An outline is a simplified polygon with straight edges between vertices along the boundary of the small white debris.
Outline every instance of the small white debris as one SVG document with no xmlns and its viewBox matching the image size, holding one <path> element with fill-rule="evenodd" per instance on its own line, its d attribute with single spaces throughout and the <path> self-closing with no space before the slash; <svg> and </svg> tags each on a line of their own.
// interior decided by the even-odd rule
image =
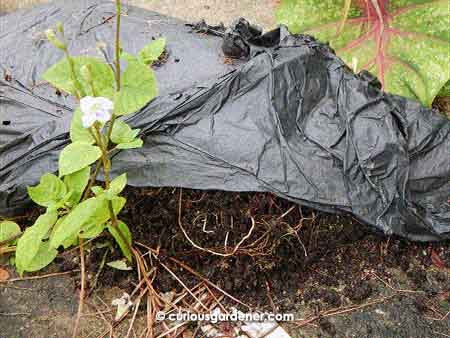
<svg viewBox="0 0 450 338">
<path fill-rule="evenodd" d="M 254 322 L 243 326 L 241 328 L 249 337 L 254 338 L 258 338 L 262 337 L 267 338 L 291 338 L 289 334 L 281 327 L 275 322 Z"/>
<path fill-rule="evenodd" d="M 375 311 L 374 312 L 381 315 L 385 315 L 386 313 L 380 309 L 375 309 Z"/>
<path fill-rule="evenodd" d="M 117 306 L 117 309 L 115 317 L 115 321 L 119 320 L 126 312 L 129 308 L 133 306 L 130 295 L 126 293 L 124 293 L 122 297 L 113 300 L 112 303 L 113 306 Z"/>
<path fill-rule="evenodd" d="M 238 338 L 292 338 L 276 321 L 258 321 L 256 322 L 235 322 L 234 325 L 235 336 Z M 209 338 L 217 338 L 222 337 L 226 334 L 224 332 L 220 332 L 221 330 L 214 326 L 209 324 L 205 324 L 201 328 L 205 335 Z M 218 314 L 223 313 L 219 308 L 215 308 L 211 313 Z M 245 316 L 245 314 L 238 310 L 232 307 L 232 312 L 236 312 L 242 316 Z"/>
<path fill-rule="evenodd" d="M 160 295 L 162 299 L 164 302 L 164 312 L 168 312 L 172 306 L 172 304 L 171 304 L 174 299 L 175 296 L 175 292 L 174 291 L 170 291 Z"/>
<path fill-rule="evenodd" d="M 221 337 L 223 334 L 218 331 L 215 327 L 209 324 L 202 326 L 201 328 L 206 337 L 211 338 Z"/>
</svg>

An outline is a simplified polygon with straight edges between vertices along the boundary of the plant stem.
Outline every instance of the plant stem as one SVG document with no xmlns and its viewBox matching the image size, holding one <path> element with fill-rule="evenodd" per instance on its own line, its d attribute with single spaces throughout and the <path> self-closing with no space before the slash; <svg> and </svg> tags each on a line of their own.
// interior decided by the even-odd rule
<svg viewBox="0 0 450 338">
<path fill-rule="evenodd" d="M 90 77 L 87 82 L 88 82 L 89 86 L 90 86 L 91 90 L 93 96 L 96 97 L 98 96 L 98 93 L 94 86 L 94 84 L 92 78 L 93 77 Z M 91 74 L 90 76 L 92 76 Z"/>
<path fill-rule="evenodd" d="M 100 167 L 104 168 L 103 169 L 105 184 L 105 190 L 109 189 L 110 185 L 110 174 L 111 162 L 109 158 L 109 153 L 108 148 L 109 138 L 104 143 L 102 138 L 99 124 L 94 124 L 93 130 L 90 130 L 92 135 L 96 141 L 101 150 L 102 154 L 100 159 L 97 163 L 95 171 L 87 188 L 85 191 L 85 195 L 83 198 L 87 197 L 89 193 L 86 191 L 89 191 L 98 174 Z M 125 236 L 122 232 L 118 225 L 118 220 L 116 215 L 114 211 L 113 205 L 111 199 L 108 202 L 108 208 L 111 220 L 111 225 L 117 232 L 121 238 L 124 243 L 126 243 L 130 252 L 133 252 L 133 248 L 128 242 Z"/>
<path fill-rule="evenodd" d="M 87 199 L 89 197 L 91 189 L 96 180 L 98 175 L 100 171 L 101 166 L 101 162 L 100 160 L 96 162 L 95 170 L 90 179 L 86 189 L 85 190 L 81 201 L 83 201 Z"/>
<path fill-rule="evenodd" d="M 96 162 L 96 164 L 95 169 L 93 174 L 91 176 L 88 184 L 83 194 L 81 201 L 85 200 L 89 197 L 91 189 L 97 178 L 100 171 L 101 166 L 102 162 L 102 158 Z M 91 127 L 87 129 L 90 134 L 95 141 L 100 147 L 101 149 L 101 139 L 102 141 L 100 130 L 95 128 Z"/>
<path fill-rule="evenodd" d="M 4 245 L 8 244 L 8 243 L 17 239 L 22 235 L 22 232 L 19 233 L 2 241 L 0 241 L 0 247 L 2 247 Z"/>
<path fill-rule="evenodd" d="M 109 153 L 106 145 L 102 143 L 101 147 L 102 151 L 102 156 L 103 168 L 105 183 L 105 188 L 109 190 L 110 184 L 110 176 L 109 174 L 111 163 L 109 159 Z M 130 252 L 133 252 L 132 246 L 128 242 L 125 236 L 122 232 L 118 225 L 118 220 L 116 215 L 114 211 L 113 205 L 111 199 L 108 202 L 108 208 L 111 220 L 111 225 L 117 232 L 121 238 L 123 242 L 127 245 Z"/>
<path fill-rule="evenodd" d="M 110 172 L 111 162 L 109 158 L 109 154 L 107 144 L 103 143 L 100 137 L 100 141 L 99 145 L 101 149 L 102 153 L 102 159 L 101 157 L 103 168 L 104 177 L 105 183 L 105 190 L 109 189 L 110 185 Z M 111 225 L 117 232 L 121 238 L 123 242 L 127 245 L 130 252 L 133 252 L 133 248 L 128 242 L 125 236 L 122 232 L 118 225 L 118 220 L 117 216 L 114 211 L 113 205 L 111 199 L 108 202 L 108 208 L 111 220 Z M 98 134 L 100 131 L 98 126 L 95 127 Z"/>
<path fill-rule="evenodd" d="M 116 91 L 119 92 L 121 88 L 121 80 L 120 71 L 121 73 L 120 64 L 120 35 L 121 13 L 121 7 L 120 0 L 116 0 L 116 36 L 115 47 L 116 61 L 115 59 L 116 65 Z"/>
<path fill-rule="evenodd" d="M 84 96 L 84 92 L 80 83 L 76 75 L 75 68 L 75 64 L 73 59 L 70 54 L 67 46 L 67 42 L 65 38 L 64 33 L 61 33 L 63 38 L 62 42 L 64 47 L 63 46 L 63 51 L 68 61 L 72 80 L 75 87 L 75 95 L 77 99 L 78 100 L 79 100 Z"/>
<path fill-rule="evenodd" d="M 120 0 L 116 0 L 116 29 L 115 52 L 115 69 L 116 89 L 116 93 L 120 91 L 121 87 L 121 79 L 120 56 L 120 36 L 121 14 L 121 5 Z M 110 163 L 108 149 L 112 132 L 113 127 L 116 117 L 117 116 L 113 113 L 109 126 L 107 133 L 107 137 L 106 144 L 102 146 L 103 169 L 104 173 L 105 185 L 106 189 L 108 189 L 110 184 L 110 179 L 109 175 L 110 167 Z M 117 218 L 114 212 L 112 201 L 108 201 L 108 206 L 110 213 L 112 225 L 122 235 L 120 230 L 117 225 Z"/>
<path fill-rule="evenodd" d="M 68 60 L 70 68 L 72 79 L 73 80 L 76 92 L 76 96 L 77 100 L 80 100 L 82 96 L 81 86 L 76 76 L 74 62 L 70 55 L 69 54 L 66 47 L 66 49 L 64 51 Z"/>
<path fill-rule="evenodd" d="M 83 309 L 83 305 L 85 292 L 85 260 L 84 253 L 83 238 L 79 237 L 80 245 L 80 254 L 81 276 L 81 286 L 79 298 L 79 304 L 73 334 L 72 338 L 77 338 L 79 324 L 81 317 Z"/>
<path fill-rule="evenodd" d="M 91 126 L 90 128 L 87 129 L 90 134 L 97 144 L 98 142 L 99 144 L 99 140 L 93 130 Z"/>
<path fill-rule="evenodd" d="M 107 148 L 109 139 L 104 143 L 102 139 L 101 132 L 99 127 L 97 123 L 96 125 L 95 123 L 94 128 L 96 132 L 96 137 L 97 143 L 99 146 L 102 152 L 101 160 L 102 162 L 104 174 L 105 184 L 105 188 L 108 189 L 110 184 L 109 170 L 110 170 L 111 163 L 109 157 L 109 153 Z"/>
<path fill-rule="evenodd" d="M 109 158 L 108 145 L 102 142 L 98 125 L 96 125 L 95 128 L 97 134 L 98 140 L 98 144 L 102 152 L 101 158 L 104 176 L 105 184 L 105 190 L 109 189 L 110 185 L 110 172 L 111 162 Z M 114 211 L 113 205 L 111 200 L 108 200 L 108 207 L 110 215 L 112 227 L 118 232 L 122 240 L 126 243 L 128 243 L 125 237 L 122 232 L 118 226 L 118 220 L 116 215 Z M 109 141 L 107 139 L 106 143 Z"/>
<path fill-rule="evenodd" d="M 14 246 L 10 247 L 0 248 L 0 255 L 6 254 L 7 253 L 11 253 L 16 251 L 16 246 Z"/>
<path fill-rule="evenodd" d="M 113 128 L 116 118 L 116 114 L 113 113 L 107 132 L 107 137 L 104 143 L 103 141 L 100 129 L 98 125 L 94 125 L 96 135 L 94 135 L 94 139 L 96 139 L 98 145 L 102 151 L 102 155 L 95 172 L 91 179 L 92 185 L 98 173 L 98 169 L 101 163 L 103 169 L 105 184 L 105 189 L 109 189 L 110 185 L 110 176 L 111 162 L 109 156 L 109 147 Z M 115 53 L 116 54 L 115 67 L 116 93 L 120 91 L 121 87 L 120 51 L 120 35 L 121 13 L 121 7 L 120 0 L 116 0 L 116 30 Z M 130 252 L 133 252 L 132 246 L 128 242 L 126 238 L 118 226 L 118 220 L 113 207 L 112 201 L 108 200 L 108 205 L 111 221 L 111 225 L 117 232 L 121 238 L 129 247 Z"/>
<path fill-rule="evenodd" d="M 121 77 L 120 54 L 120 36 L 121 14 L 121 5 L 120 0 L 116 0 L 116 29 L 115 52 L 115 71 L 116 89 L 116 93 L 120 92 L 121 88 Z M 107 138 L 108 142 L 107 147 L 109 147 L 109 143 L 116 118 L 116 114 L 114 112 L 111 119 L 107 133 Z"/>
</svg>

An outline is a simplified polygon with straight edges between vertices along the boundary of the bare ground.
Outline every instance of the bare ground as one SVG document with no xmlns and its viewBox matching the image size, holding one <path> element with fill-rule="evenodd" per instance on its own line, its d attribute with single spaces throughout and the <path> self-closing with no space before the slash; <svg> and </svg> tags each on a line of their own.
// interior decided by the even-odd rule
<svg viewBox="0 0 450 338">
<path fill-rule="evenodd" d="M 169 259 L 175 257 L 239 300 L 261 311 L 294 313 L 297 321 L 283 324 L 293 337 L 336 337 L 340 338 L 357 337 L 379 338 L 400 337 L 446 337 L 450 330 L 450 241 L 435 244 L 413 243 L 399 238 L 382 236 L 347 216 L 334 216 L 300 208 L 271 194 L 210 192 L 185 190 L 179 205 L 179 189 L 128 189 L 129 206 L 121 216 L 132 228 L 133 236 L 136 241 L 152 248 L 159 248 L 158 260 L 152 263 L 158 269 L 152 285 L 162 294 L 169 292 L 183 293 L 183 285 L 163 268 L 163 264 L 170 268 L 187 287 L 193 289 L 201 281 Z M 79 271 L 62 275 L 53 275 L 45 279 L 4 283 L 0 284 L 0 338 L 28 338 L 69 337 L 77 307 L 77 296 L 79 292 Z M 118 249 L 111 253 L 107 246 L 87 244 L 88 290 L 93 291 L 86 301 L 80 337 L 100 337 L 114 322 L 111 301 L 126 292 L 131 294 L 138 280 L 136 271 L 117 271 L 105 266 L 94 283 L 105 252 L 107 262 L 119 258 Z M 251 236 L 231 257 L 218 257 L 192 247 L 181 231 L 177 220 L 181 209 L 181 223 L 197 245 L 223 252 L 225 237 L 230 250 L 251 227 L 251 216 L 256 221 L 256 227 Z M 74 250 L 62 254 L 45 273 L 58 273 L 78 269 L 78 252 Z M 146 301 L 143 301 L 133 326 L 138 335 L 146 325 Z M 131 315 L 114 330 L 116 337 L 125 337 Z M 227 307 L 240 305 L 226 297 L 222 303 Z M 202 337 L 193 333 L 198 323 L 191 323 L 191 334 L 184 337 Z M 109 238 L 105 237 L 96 243 L 104 242 Z M 196 303 L 192 297 L 187 303 Z"/>
</svg>

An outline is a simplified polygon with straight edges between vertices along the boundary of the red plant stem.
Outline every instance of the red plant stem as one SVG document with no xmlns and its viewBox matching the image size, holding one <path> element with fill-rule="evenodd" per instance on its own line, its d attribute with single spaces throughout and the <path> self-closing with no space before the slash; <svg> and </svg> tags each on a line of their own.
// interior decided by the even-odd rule
<svg viewBox="0 0 450 338">
<path fill-rule="evenodd" d="M 376 34 L 377 40 L 377 61 L 379 78 L 383 88 L 384 86 L 385 80 L 384 76 L 385 72 L 384 48 L 384 29 L 387 24 L 384 20 L 383 12 L 378 1 L 379 0 L 371 0 L 373 6 L 374 6 L 378 19 L 377 27 L 375 28 L 378 34 Z"/>
</svg>

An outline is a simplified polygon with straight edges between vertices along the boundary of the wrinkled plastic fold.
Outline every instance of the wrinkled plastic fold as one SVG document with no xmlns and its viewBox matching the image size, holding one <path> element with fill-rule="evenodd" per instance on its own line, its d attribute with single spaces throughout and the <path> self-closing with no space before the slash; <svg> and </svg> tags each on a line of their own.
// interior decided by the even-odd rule
<svg viewBox="0 0 450 338">
<path fill-rule="evenodd" d="M 346 212 L 384 232 L 422 241 L 449 239 L 450 235 L 449 183 L 450 179 L 450 120 L 415 101 L 382 92 L 377 80 L 366 72 L 355 74 L 324 44 L 306 35 L 291 35 L 282 27 L 262 35 L 256 28 L 245 31 L 245 20 L 230 30 L 220 30 L 219 34 L 199 34 L 181 21 L 130 6 L 123 18 L 123 48 L 130 52 L 138 52 L 150 39 L 162 36 L 167 40 L 167 60 L 155 68 L 160 94 L 140 111 L 125 118 L 135 128 L 141 128 L 145 147 L 114 153 L 112 174 L 127 172 L 129 184 L 133 186 L 160 187 L 166 186 L 233 191 L 267 191 L 306 206 L 329 212 Z M 19 213 L 29 202 L 25 187 L 36 184 L 43 173 L 57 171 L 58 153 L 69 141 L 68 132 L 75 102 L 40 80 L 43 72 L 63 56 L 45 40 L 44 31 L 63 20 L 71 51 L 75 55 L 97 55 L 109 61 L 113 60 L 114 6 L 108 1 L 61 1 L 0 17 L 0 215 Z M 230 50 L 241 59 L 230 62 L 226 55 Z"/>
</svg>

